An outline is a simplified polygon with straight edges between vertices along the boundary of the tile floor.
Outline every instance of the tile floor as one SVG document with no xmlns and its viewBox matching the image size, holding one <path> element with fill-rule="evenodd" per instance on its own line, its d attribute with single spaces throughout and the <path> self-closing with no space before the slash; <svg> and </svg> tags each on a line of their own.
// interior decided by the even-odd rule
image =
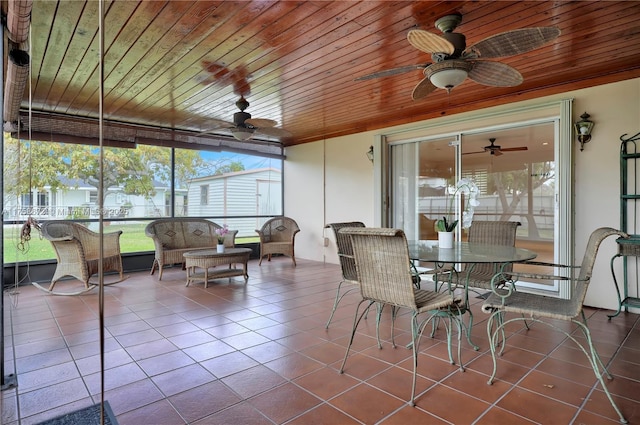
<svg viewBox="0 0 640 425">
<path fill-rule="evenodd" d="M 403 347 L 408 341 L 406 314 L 397 320 L 396 349 L 386 342 L 380 350 L 375 343 L 375 322 L 372 315 L 361 323 L 344 374 L 337 373 L 344 355 L 358 294 L 353 293 L 344 298 L 328 331 L 325 326 L 341 271 L 336 265 L 300 260 L 296 269 L 287 258 L 277 258 L 258 267 L 256 261 L 250 261 L 250 279 L 246 286 L 241 278 L 218 280 L 206 289 L 200 283 L 185 287 L 185 272 L 178 267 L 166 270 L 162 283 L 146 272 L 130 273 L 127 281 L 105 288 L 104 399 L 109 401 L 120 425 L 207 424 L 532 424 L 612 424 L 619 421 L 596 380 L 583 354 L 559 334 L 539 325 L 528 331 L 512 327 L 504 357 L 500 359 L 496 383 L 486 385 L 492 364 L 486 337 L 486 315 L 480 311 L 481 299 L 474 299 L 475 323 L 472 334 L 480 350 L 475 352 L 463 341 L 464 373 L 449 363 L 442 329 L 433 338 L 423 337 L 420 347 L 417 407 L 408 406 L 411 382 L 411 351 Z M 18 387 L 2 391 L 2 424 L 33 424 L 100 401 L 101 390 L 98 292 L 67 298 L 48 295 L 29 285 L 5 297 L 5 374 L 17 372 Z M 640 422 L 640 326 L 637 315 L 627 314 L 607 321 L 606 311 L 587 310 L 599 352 L 616 378 L 608 385 L 630 423 Z M 382 337 L 389 338 L 389 312 L 383 314 Z"/>
</svg>

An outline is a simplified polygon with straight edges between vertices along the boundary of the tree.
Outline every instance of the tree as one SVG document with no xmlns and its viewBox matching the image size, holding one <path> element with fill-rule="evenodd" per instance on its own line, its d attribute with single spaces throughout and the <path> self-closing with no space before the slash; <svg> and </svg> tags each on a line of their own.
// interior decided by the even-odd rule
<svg viewBox="0 0 640 425">
<path fill-rule="evenodd" d="M 5 163 L 4 175 L 5 193 L 17 197 L 35 190 L 43 191 L 47 187 L 54 191 L 65 189 L 73 189 L 81 181 L 98 188 L 100 173 L 100 150 L 95 146 L 35 141 L 26 141 L 13 138 L 6 134 L 4 155 Z M 108 188 L 119 188 L 126 195 L 138 195 L 150 198 L 155 195 L 158 183 L 171 187 L 171 149 L 149 145 L 139 145 L 134 149 L 104 147 L 102 156 L 104 197 L 108 196 Z M 205 162 L 199 150 L 175 149 L 175 187 L 186 189 L 193 178 L 208 175 L 217 175 L 228 172 L 245 170 L 242 162 L 224 158 Z"/>
<path fill-rule="evenodd" d="M 515 212 L 524 197 L 528 199 L 526 217 L 528 222 L 529 236 L 533 238 L 538 238 L 539 234 L 533 210 L 533 195 L 537 188 L 541 190 L 546 182 L 554 179 L 555 174 L 553 161 L 547 161 L 536 163 L 529 163 L 525 169 L 494 173 L 490 173 L 490 190 L 497 194 L 501 204 L 502 210 L 501 220 L 508 220 Z"/>
</svg>

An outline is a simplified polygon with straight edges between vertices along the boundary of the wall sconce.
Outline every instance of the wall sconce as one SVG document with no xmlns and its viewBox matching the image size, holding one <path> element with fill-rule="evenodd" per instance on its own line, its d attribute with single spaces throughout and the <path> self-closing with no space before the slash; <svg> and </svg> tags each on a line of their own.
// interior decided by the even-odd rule
<svg viewBox="0 0 640 425">
<path fill-rule="evenodd" d="M 580 116 L 581 120 L 575 123 L 575 129 L 578 141 L 580 144 L 580 150 L 583 151 L 584 149 L 584 144 L 589 142 L 591 139 L 591 133 L 595 123 L 589 120 L 590 115 L 585 112 Z"/>
<path fill-rule="evenodd" d="M 374 161 L 374 153 L 373 146 L 370 146 L 369 150 L 366 153 L 367 158 L 373 163 Z"/>
</svg>

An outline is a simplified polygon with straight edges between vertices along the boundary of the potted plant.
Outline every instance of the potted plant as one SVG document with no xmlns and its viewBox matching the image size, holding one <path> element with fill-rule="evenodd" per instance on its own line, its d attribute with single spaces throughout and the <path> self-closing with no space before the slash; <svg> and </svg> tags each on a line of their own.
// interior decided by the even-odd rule
<svg viewBox="0 0 640 425">
<path fill-rule="evenodd" d="M 454 202 L 458 194 L 464 194 L 469 196 L 465 204 L 465 208 L 462 213 L 462 224 L 463 228 L 467 228 L 471 226 L 475 206 L 479 205 L 477 198 L 479 191 L 478 187 L 472 179 L 466 178 L 461 178 L 455 185 L 447 187 L 447 193 L 451 195 L 446 215 L 436 221 L 436 228 L 438 232 L 439 248 L 453 248 L 454 231 L 459 221 L 455 216 Z"/>
<path fill-rule="evenodd" d="M 224 252 L 225 246 L 224 244 L 227 233 L 229 232 L 228 227 L 225 223 L 222 227 L 215 230 L 215 231 L 217 238 L 217 252 L 222 253 Z"/>
</svg>

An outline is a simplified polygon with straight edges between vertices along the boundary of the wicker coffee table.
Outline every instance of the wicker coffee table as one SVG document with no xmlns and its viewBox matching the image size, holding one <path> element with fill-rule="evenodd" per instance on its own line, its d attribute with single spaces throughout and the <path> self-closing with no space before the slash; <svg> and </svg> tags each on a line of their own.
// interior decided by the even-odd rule
<svg viewBox="0 0 640 425">
<path fill-rule="evenodd" d="M 247 265 L 252 250 L 248 248 L 226 248 L 224 253 L 220 253 L 213 249 L 207 249 L 184 252 L 185 266 L 187 273 L 187 279 L 186 286 L 195 281 L 203 281 L 205 288 L 207 288 L 209 280 L 239 276 L 243 276 L 246 284 L 248 280 Z M 220 268 L 210 271 L 209 268 L 223 265 L 229 265 L 229 268 Z M 195 273 L 196 267 L 204 270 L 202 272 Z M 242 269 L 235 267 L 238 264 L 242 264 Z"/>
</svg>

